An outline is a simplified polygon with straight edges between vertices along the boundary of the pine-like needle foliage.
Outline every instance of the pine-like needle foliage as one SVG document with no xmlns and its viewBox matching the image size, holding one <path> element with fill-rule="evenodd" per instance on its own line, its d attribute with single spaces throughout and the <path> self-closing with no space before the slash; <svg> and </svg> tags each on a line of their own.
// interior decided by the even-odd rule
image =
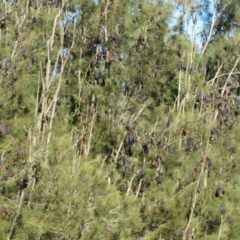
<svg viewBox="0 0 240 240">
<path fill-rule="evenodd" d="M 207 5 L 191 5 L 183 0 L 180 5 L 184 11 L 173 30 L 169 26 L 174 6 L 162 0 L 154 1 L 87 0 L 77 1 L 12 1 L 0 2 L 0 222 L 0 239 L 134 239 L 238 239 L 239 199 L 238 187 L 240 182 L 238 158 L 239 98 L 239 39 L 237 26 L 238 16 L 236 3 L 221 2 L 214 7 L 215 12 L 211 15 Z M 203 46 L 199 52 L 195 43 L 190 41 L 184 32 L 184 23 L 190 17 L 200 17 L 206 31 L 202 36 Z"/>
</svg>

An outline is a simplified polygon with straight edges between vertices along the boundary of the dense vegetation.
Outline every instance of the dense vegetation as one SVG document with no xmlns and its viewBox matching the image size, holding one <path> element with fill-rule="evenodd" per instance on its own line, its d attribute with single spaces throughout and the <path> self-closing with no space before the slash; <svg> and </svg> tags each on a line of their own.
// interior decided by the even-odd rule
<svg viewBox="0 0 240 240">
<path fill-rule="evenodd" d="M 4 0 L 0 4 L 0 183 L 0 239 L 139 239 L 180 239 L 185 240 L 202 239 L 239 239 L 240 195 L 239 138 L 240 88 L 239 83 L 240 37 L 238 29 L 240 20 L 239 5 L 237 1 L 219 1 L 214 5 L 209 1 L 179 1 L 177 5 L 172 1 L 131 0 L 71 1 Z M 189 40 L 189 31 L 193 39 Z M 179 16 L 173 21 L 175 15 Z"/>
</svg>

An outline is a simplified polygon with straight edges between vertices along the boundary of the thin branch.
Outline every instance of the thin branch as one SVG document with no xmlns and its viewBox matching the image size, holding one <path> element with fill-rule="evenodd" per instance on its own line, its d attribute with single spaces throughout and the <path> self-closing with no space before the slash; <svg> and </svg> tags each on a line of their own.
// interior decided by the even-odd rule
<svg viewBox="0 0 240 240">
<path fill-rule="evenodd" d="M 118 157 L 124 142 L 124 139 L 127 133 L 127 131 L 125 131 L 123 138 L 119 146 L 117 153 L 115 157 L 114 163 L 116 164 L 117 162 Z"/>
<path fill-rule="evenodd" d="M 203 55 L 205 53 L 206 49 L 209 44 L 212 37 L 213 31 L 215 25 L 216 19 L 216 9 L 214 9 L 212 20 L 211 26 L 210 29 L 207 40 L 206 41 L 203 47 L 201 55 Z"/>
<path fill-rule="evenodd" d="M 132 187 L 132 183 L 135 177 L 135 174 L 134 174 L 131 179 L 129 183 L 128 189 L 126 195 L 127 196 L 128 196 L 130 192 Z"/>
<path fill-rule="evenodd" d="M 142 179 L 141 177 L 138 187 L 136 194 L 136 197 L 138 197 L 141 187 L 142 183 Z"/>
<path fill-rule="evenodd" d="M 224 218 L 222 214 L 221 217 L 221 223 L 220 224 L 218 236 L 217 240 L 220 240 L 221 239 L 222 229 L 224 221 Z"/>
<path fill-rule="evenodd" d="M 203 160 L 200 172 L 199 177 L 197 181 L 194 193 L 192 200 L 192 202 L 190 216 L 189 216 L 187 225 L 184 231 L 183 238 L 183 240 L 187 239 L 186 238 L 186 234 L 189 228 L 192 221 L 193 215 L 197 200 L 198 190 L 198 186 L 199 186 L 202 175 L 203 174 L 206 161 L 207 154 L 209 151 L 208 147 L 209 143 L 207 139 L 206 153 L 203 159 Z"/>
<path fill-rule="evenodd" d="M 93 134 L 94 121 L 95 119 L 96 113 L 95 113 L 92 118 L 91 126 L 90 129 L 88 143 L 86 153 L 87 157 L 89 155 L 90 147 Z"/>
<path fill-rule="evenodd" d="M 181 70 L 180 68 L 179 75 L 178 86 L 178 90 L 177 105 L 177 109 L 179 112 L 180 102 L 181 88 Z"/>
<path fill-rule="evenodd" d="M 228 77 L 226 81 L 222 90 L 221 95 L 223 96 L 224 93 L 226 89 L 226 87 L 231 77 L 233 72 L 237 65 L 240 59 L 240 57 L 239 55 L 233 67 L 228 75 Z"/>
<path fill-rule="evenodd" d="M 13 233 L 16 225 L 19 218 L 22 205 L 24 196 L 24 191 L 22 191 L 20 197 L 20 203 L 19 201 L 17 211 L 12 222 L 9 234 L 8 235 L 7 240 L 11 240 L 12 238 Z"/>
</svg>

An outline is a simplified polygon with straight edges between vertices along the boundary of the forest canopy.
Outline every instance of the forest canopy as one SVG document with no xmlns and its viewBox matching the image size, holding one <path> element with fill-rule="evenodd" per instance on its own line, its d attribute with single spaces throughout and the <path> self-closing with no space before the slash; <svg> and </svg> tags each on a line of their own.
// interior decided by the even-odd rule
<svg viewBox="0 0 240 240">
<path fill-rule="evenodd" d="M 238 154 L 240 139 L 238 135 L 240 108 L 239 64 L 240 56 L 239 36 L 240 16 L 238 1 L 219 0 L 215 2 L 204 0 L 193 1 L 135 0 L 51 0 L 5 0 L 0 2 L 0 239 L 32 240 L 67 239 L 99 239 L 208 240 L 238 239 L 240 234 L 239 225 L 240 207 L 240 171 Z"/>
</svg>

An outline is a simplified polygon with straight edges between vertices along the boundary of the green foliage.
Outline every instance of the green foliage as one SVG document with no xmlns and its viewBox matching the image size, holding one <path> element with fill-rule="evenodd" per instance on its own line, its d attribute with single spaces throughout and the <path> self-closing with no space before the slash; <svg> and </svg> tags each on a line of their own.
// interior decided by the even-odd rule
<svg viewBox="0 0 240 240">
<path fill-rule="evenodd" d="M 239 101 L 238 54 L 238 34 L 234 24 L 227 25 L 228 20 L 237 20 L 236 3 L 231 3 L 218 12 L 221 28 L 216 25 L 203 52 L 198 53 L 194 44 L 181 32 L 172 33 L 168 24 L 174 6 L 164 1 L 111 1 L 91 1 L 71 1 L 65 5 L 61 0 L 48 3 L 41 1 L 18 1 L 13 5 L 0 3 L 1 14 L 0 27 L 0 239 L 175 239 L 237 239 L 239 235 L 239 195 L 237 188 L 240 182 L 238 158 Z M 209 21 L 203 23 L 209 30 Z M 226 35 L 232 30 L 234 35 Z M 227 209 L 221 210 L 221 205 Z"/>
</svg>

